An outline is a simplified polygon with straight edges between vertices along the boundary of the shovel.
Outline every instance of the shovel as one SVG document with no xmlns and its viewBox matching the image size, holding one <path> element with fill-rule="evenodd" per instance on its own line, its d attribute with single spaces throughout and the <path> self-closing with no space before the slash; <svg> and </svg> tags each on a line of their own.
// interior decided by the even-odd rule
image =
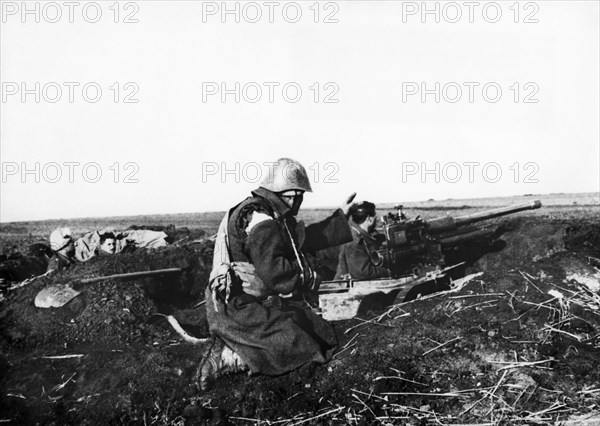
<svg viewBox="0 0 600 426">
<path fill-rule="evenodd" d="M 80 293 L 67 284 L 56 284 L 43 289 L 35 296 L 34 305 L 41 308 L 62 307 L 80 294 Z M 150 271 L 142 271 L 138 272 L 117 274 L 106 276 L 87 278 L 76 281 L 81 284 L 88 284 L 107 280 L 116 279 L 126 280 L 167 274 L 180 273 L 184 270 L 180 268 L 169 268 Z"/>
</svg>

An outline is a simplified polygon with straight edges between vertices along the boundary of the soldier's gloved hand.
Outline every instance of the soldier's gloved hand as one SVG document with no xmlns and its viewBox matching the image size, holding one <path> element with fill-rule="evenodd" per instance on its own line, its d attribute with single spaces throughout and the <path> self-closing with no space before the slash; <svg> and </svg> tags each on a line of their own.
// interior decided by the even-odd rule
<svg viewBox="0 0 600 426">
<path fill-rule="evenodd" d="M 344 201 L 340 207 L 346 216 L 348 216 L 349 211 L 351 207 L 351 206 L 355 204 L 353 201 L 357 194 L 354 192 Z"/>
<path fill-rule="evenodd" d="M 227 273 L 229 269 L 230 265 L 226 263 L 221 263 L 221 264 L 217 266 L 212 269 L 209 278 L 209 285 L 213 288 L 218 286 L 219 285 L 218 281 L 226 276 Z"/>
<path fill-rule="evenodd" d="M 256 275 L 255 268 L 252 264 L 245 262 L 232 262 L 232 267 L 237 276 L 242 280 L 242 286 L 245 293 L 252 295 L 260 299 L 267 297 L 270 293 L 262 279 Z"/>
</svg>

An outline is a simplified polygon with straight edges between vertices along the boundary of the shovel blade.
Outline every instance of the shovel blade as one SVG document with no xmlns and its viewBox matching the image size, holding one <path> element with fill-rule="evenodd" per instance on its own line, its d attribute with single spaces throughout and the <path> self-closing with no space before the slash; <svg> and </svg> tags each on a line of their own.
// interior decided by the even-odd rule
<svg viewBox="0 0 600 426">
<path fill-rule="evenodd" d="M 41 308 L 61 307 L 65 305 L 81 293 L 66 285 L 58 284 L 56 285 L 50 286 L 43 289 L 36 295 L 34 302 L 34 306 Z"/>
</svg>

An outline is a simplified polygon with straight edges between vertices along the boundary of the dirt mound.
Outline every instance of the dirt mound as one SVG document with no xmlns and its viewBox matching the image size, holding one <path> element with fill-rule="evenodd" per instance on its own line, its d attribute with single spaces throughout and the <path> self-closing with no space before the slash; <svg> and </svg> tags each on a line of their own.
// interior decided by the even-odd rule
<svg viewBox="0 0 600 426">
<path fill-rule="evenodd" d="M 586 220 L 576 224 L 568 225 L 565 230 L 565 247 L 569 250 L 596 257 L 600 257 L 600 225 L 596 222 Z"/>
<path fill-rule="evenodd" d="M 600 272 L 589 259 L 599 254 L 600 221 L 593 216 L 564 218 L 522 216 L 498 222 L 505 246 L 474 261 L 466 272 L 484 272 L 463 288 L 380 309 L 359 318 L 334 323 L 341 347 L 330 364 L 313 369 L 308 367 L 280 377 L 234 375 L 222 378 L 211 392 L 201 393 L 191 384 L 205 346 L 184 343 L 162 317 L 152 316 L 158 312 L 174 315 L 189 333 L 199 337 L 208 335 L 203 306 L 195 306 L 202 301 L 212 258 L 212 244 L 183 244 L 152 251 L 143 250 L 111 256 L 100 256 L 66 271 L 43 277 L 9 294 L 0 306 L 2 356 L 0 360 L 2 418 L 16 423 L 87 424 L 123 423 L 168 424 L 252 424 L 259 421 L 283 424 L 377 424 L 480 423 L 503 424 L 545 424 L 568 419 L 593 419 L 600 408 L 600 280 Z M 37 292 L 46 285 L 71 282 L 82 294 L 60 309 L 38 309 L 32 303 Z M 180 275 L 79 285 L 76 279 L 121 273 L 175 267 L 184 269 Z"/>
<path fill-rule="evenodd" d="M 58 341 L 69 343 L 82 342 L 92 342 L 105 344 L 143 342 L 144 323 L 149 316 L 157 312 L 170 314 L 173 310 L 192 306 L 204 298 L 204 291 L 210 271 L 208 267 L 212 261 L 211 242 L 200 246 L 167 247 L 152 251 L 142 250 L 110 256 L 98 256 L 85 263 L 80 263 L 69 269 L 39 278 L 31 284 L 9 295 L 6 305 L 12 307 L 1 311 L 4 333 L 0 336 L 8 339 L 8 343 L 18 344 L 24 339 L 28 344 L 35 343 L 43 344 Z M 32 303 L 37 293 L 46 286 L 59 283 L 68 284 L 82 293 L 62 308 L 48 310 L 37 308 Z M 128 281 L 110 280 L 87 284 L 80 283 L 80 279 L 139 271 L 148 271 L 167 268 L 181 268 L 183 273 Z"/>
</svg>

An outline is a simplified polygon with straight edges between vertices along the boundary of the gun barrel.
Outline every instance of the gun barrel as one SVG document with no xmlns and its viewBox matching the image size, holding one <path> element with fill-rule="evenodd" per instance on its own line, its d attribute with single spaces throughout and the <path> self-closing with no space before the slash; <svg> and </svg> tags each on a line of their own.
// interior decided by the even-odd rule
<svg viewBox="0 0 600 426">
<path fill-rule="evenodd" d="M 455 218 L 455 222 L 457 226 L 465 225 L 482 221 L 518 212 L 528 210 L 538 209 L 542 207 L 542 203 L 538 200 L 535 200 L 528 203 L 518 204 L 478 213 L 462 216 Z"/>
<path fill-rule="evenodd" d="M 439 233 L 449 231 L 457 228 L 466 225 L 502 216 L 526 210 L 537 209 L 543 206 L 539 200 L 536 200 L 528 203 L 518 204 L 482 212 L 458 217 L 453 217 L 449 216 L 433 219 L 427 222 L 427 231 L 430 233 Z"/>
</svg>

